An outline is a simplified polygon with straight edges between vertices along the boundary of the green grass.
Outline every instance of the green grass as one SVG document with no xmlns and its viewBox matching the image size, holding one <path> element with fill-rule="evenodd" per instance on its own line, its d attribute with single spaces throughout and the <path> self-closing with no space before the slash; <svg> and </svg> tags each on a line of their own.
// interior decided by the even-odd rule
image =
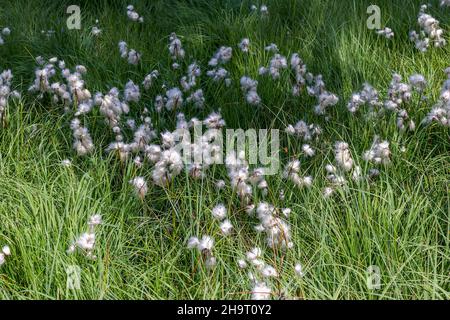
<svg viewBox="0 0 450 320">
<path fill-rule="evenodd" d="M 0 130 L 0 245 L 9 244 L 13 254 L 0 269 L 0 299 L 248 299 L 251 284 L 246 271 L 238 269 L 236 261 L 256 244 L 264 248 L 266 261 L 277 267 L 282 276 L 272 285 L 290 297 L 306 299 L 449 299 L 449 237 L 450 207 L 449 199 L 450 157 L 449 130 L 439 126 L 420 127 L 413 133 L 399 134 L 393 117 L 371 122 L 350 115 L 345 108 L 348 96 L 367 80 L 384 94 L 395 70 L 405 77 L 420 72 L 429 80 L 430 101 L 410 110 L 411 116 L 418 124 L 431 107 L 445 78 L 444 69 L 450 65 L 450 45 L 421 54 L 408 39 L 409 29 L 417 29 L 416 18 L 421 2 L 378 0 L 382 15 L 382 24 L 394 29 L 395 38 L 390 42 L 366 28 L 368 1 L 266 0 L 270 14 L 269 19 L 261 19 L 249 11 L 250 1 L 200 0 L 131 2 L 146 19 L 143 25 L 127 21 L 125 1 L 81 1 L 82 30 L 65 30 L 66 9 L 72 2 L 19 0 L 0 4 L 0 27 L 9 26 L 13 31 L 0 48 L 0 70 L 11 68 L 14 75 L 13 85 L 25 93 L 21 100 L 8 105 L 7 126 Z M 222 191 L 215 190 L 214 181 L 227 176 L 221 166 L 211 168 L 208 177 L 197 182 L 181 174 L 166 190 L 152 185 L 143 203 L 136 198 L 128 181 L 138 174 L 151 179 L 151 168 L 137 169 L 131 164 L 122 164 L 103 151 L 113 138 L 97 109 L 85 119 L 96 145 L 95 154 L 82 158 L 74 154 L 68 115 L 63 115 L 62 108 L 25 92 L 32 81 L 37 55 L 62 58 L 70 68 L 80 63 L 87 67 L 86 83 L 89 90 L 106 92 L 112 85 L 122 89 L 128 78 L 139 84 L 145 75 L 156 67 L 163 76 L 138 104 L 132 105 L 132 114 L 138 114 L 144 106 L 150 107 L 162 84 L 175 85 L 189 63 L 196 59 L 202 66 L 201 86 L 206 96 L 205 110 L 183 110 L 188 118 L 195 116 L 202 118 L 220 107 L 229 128 L 282 128 L 301 119 L 320 124 L 324 130 L 324 145 L 313 160 L 302 161 L 302 169 L 316 178 L 312 189 L 301 190 L 275 176 L 268 178 L 270 190 L 267 200 L 277 206 L 293 208 L 290 220 L 295 247 L 284 254 L 267 248 L 263 237 L 252 230 L 257 220 L 244 214 L 229 185 Z M 313 99 L 291 97 L 287 76 L 276 82 L 257 76 L 258 67 L 268 62 L 270 55 L 263 48 L 273 41 L 285 56 L 297 51 L 313 73 L 322 73 L 329 90 L 339 95 L 341 102 L 330 112 L 330 121 L 313 114 Z M 380 178 L 372 183 L 352 183 L 331 199 L 323 199 L 324 165 L 333 159 L 331 146 L 337 139 L 349 142 L 355 160 L 365 168 L 361 155 L 369 148 L 376 133 L 391 142 L 392 164 L 381 169 Z M 98 228 L 95 262 L 80 255 L 68 255 L 66 251 L 73 238 L 85 231 L 87 218 L 94 213 L 101 213 L 105 222 Z M 207 61 L 221 44 L 233 46 L 233 58 L 226 68 L 232 73 L 233 85 L 229 88 L 211 82 L 205 77 Z M 212 234 L 216 241 L 215 254 L 219 264 L 211 271 L 206 270 L 197 253 L 186 248 L 186 241 L 191 235 Z M 238 83 L 243 74 L 258 78 L 263 107 L 257 108 L 245 104 Z M 221 202 L 230 208 L 235 231 L 232 237 L 220 237 L 217 223 L 211 216 L 211 208 Z M 181 70 L 173 73 L 167 49 L 168 37 L 172 31 L 181 37 L 187 56 Z M 120 57 L 117 45 L 121 39 L 143 54 L 140 65 L 132 66 Z M 77 264 L 82 270 L 81 290 L 67 290 L 66 285 L 66 267 Z M 369 290 L 366 284 L 366 268 L 371 265 L 379 266 L 381 273 L 381 289 Z M 435 0 L 431 13 L 440 20 L 448 41 L 450 32 L 450 9 L 439 8 Z M 152 113 L 153 122 L 159 130 L 174 129 L 173 115 Z M 251 39 L 251 55 L 240 53 L 236 46 L 244 36 Z M 96 40 L 88 33 L 98 18 L 103 34 Z M 298 154 L 300 145 L 290 138 L 288 155 Z M 293 265 L 302 262 L 305 277 L 295 277 Z M 67 158 L 74 160 L 71 169 L 61 166 L 60 161 Z M 55 36 L 48 39 L 40 31 L 55 28 Z M 287 197 L 282 201 L 276 196 L 282 188 Z"/>
</svg>

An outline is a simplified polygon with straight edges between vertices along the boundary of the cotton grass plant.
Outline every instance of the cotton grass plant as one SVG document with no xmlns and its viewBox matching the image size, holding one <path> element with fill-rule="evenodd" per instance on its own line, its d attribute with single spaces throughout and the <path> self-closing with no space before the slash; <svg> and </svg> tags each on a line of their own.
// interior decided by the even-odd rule
<svg viewBox="0 0 450 320">
<path fill-rule="evenodd" d="M 124 3 L 118 8 L 101 3 L 102 12 L 87 4 L 83 16 L 102 30 L 95 34 L 91 28 L 35 39 L 31 28 L 18 25 L 19 4 L 8 3 L 11 30 L 25 30 L 23 35 L 12 32 L 0 50 L 5 62 L 4 74 L 0 96 L 5 103 L 2 115 L 8 125 L 0 132 L 0 241 L 9 245 L 0 255 L 0 297 L 5 298 L 172 298 L 335 299 L 448 298 L 446 260 L 448 253 L 448 90 L 448 10 L 445 1 L 420 11 L 419 25 L 431 42 L 440 44 L 420 54 L 407 38 L 421 4 L 415 1 L 409 10 L 381 0 L 382 11 L 394 18 L 388 24 L 396 36 L 387 41 L 365 28 L 365 4 L 349 7 L 335 3 L 285 1 L 235 4 L 215 1 L 188 6 L 182 3 L 171 9 L 165 2 L 152 4 Z M 251 165 L 243 152 L 227 153 L 222 166 L 213 162 L 220 154 L 214 143 L 224 128 L 280 128 L 282 166 L 276 175 L 267 175 L 263 167 Z M 185 163 L 177 147 L 179 130 L 193 131 L 199 125 L 204 131 L 200 139 L 182 146 L 194 155 L 210 161 Z M 73 293 L 65 287 L 67 266 L 78 265 L 83 270 L 82 289 Z M 369 290 L 365 270 L 374 264 L 381 269 L 382 289 Z M 50 28 L 43 22 L 56 16 L 55 3 L 43 9 L 36 4 L 26 4 L 42 15 L 39 30 Z M 21 43 L 29 43 L 29 54 L 25 55 Z M 290 30 L 291 36 L 281 36 L 279 30 Z M 157 16 L 161 24 L 148 23 Z"/>
</svg>

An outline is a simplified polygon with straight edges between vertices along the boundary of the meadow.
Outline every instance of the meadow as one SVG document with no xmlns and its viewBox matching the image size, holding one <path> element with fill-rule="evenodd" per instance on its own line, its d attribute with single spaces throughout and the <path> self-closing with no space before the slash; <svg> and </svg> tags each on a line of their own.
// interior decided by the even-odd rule
<svg viewBox="0 0 450 320">
<path fill-rule="evenodd" d="M 450 187 L 450 2 L 433 0 L 425 10 L 417 0 L 284 0 L 248 1 L 244 0 L 54 1 L 0 0 L 0 27 L 3 43 L 0 47 L 0 119 L 0 295 L 2 299 L 449 299 Z M 174 147 L 174 129 L 189 129 L 199 124 L 207 129 L 279 129 L 281 166 L 278 173 L 269 175 L 237 154 L 226 159 L 226 164 L 192 164 L 185 167 Z M 367 27 L 367 8 L 374 3 L 380 8 L 382 33 Z M 68 6 L 79 5 L 81 16 L 81 29 L 67 29 Z M 195 152 L 209 151 L 217 130 L 198 145 L 190 145 Z M 79 270 L 80 288 L 71 288 L 72 270 Z M 410 31 L 417 30 L 416 41 Z"/>
</svg>

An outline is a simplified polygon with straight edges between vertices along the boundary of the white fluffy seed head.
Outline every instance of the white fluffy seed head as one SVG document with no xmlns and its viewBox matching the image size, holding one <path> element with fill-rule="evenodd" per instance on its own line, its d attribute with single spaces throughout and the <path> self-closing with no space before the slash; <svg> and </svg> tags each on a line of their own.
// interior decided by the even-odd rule
<svg viewBox="0 0 450 320">
<path fill-rule="evenodd" d="M 252 290 L 252 295 L 251 299 L 254 300 L 266 300 L 270 299 L 271 295 L 271 290 L 265 282 L 257 282 L 254 286 Z"/>
<path fill-rule="evenodd" d="M 7 256 L 11 255 L 11 251 L 9 246 L 5 245 L 2 249 L 3 254 L 6 256 Z"/>
<path fill-rule="evenodd" d="M 200 244 L 200 240 L 196 237 L 190 237 L 188 240 L 188 241 L 187 245 L 188 249 L 198 248 L 199 244 Z"/>
<path fill-rule="evenodd" d="M 131 180 L 130 179 L 130 184 L 132 184 L 134 186 L 135 192 L 141 200 L 143 200 L 148 191 L 148 188 L 147 183 L 143 177 L 136 177 Z"/>
<path fill-rule="evenodd" d="M 304 275 L 303 269 L 301 264 L 299 263 L 297 263 L 294 268 L 295 272 L 299 277 L 303 277 Z"/>
<path fill-rule="evenodd" d="M 225 235 L 225 236 L 230 234 L 233 228 L 231 222 L 227 219 L 220 224 L 220 228 L 223 235 Z"/>
<path fill-rule="evenodd" d="M 222 220 L 226 218 L 227 212 L 227 211 L 224 205 L 223 204 L 219 204 L 212 209 L 212 213 L 213 217 L 219 220 Z"/>
</svg>

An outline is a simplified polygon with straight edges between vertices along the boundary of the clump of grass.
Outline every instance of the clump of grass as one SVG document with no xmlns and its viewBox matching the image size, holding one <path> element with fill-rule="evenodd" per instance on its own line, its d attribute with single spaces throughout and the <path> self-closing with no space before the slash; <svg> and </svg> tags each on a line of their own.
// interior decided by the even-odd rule
<svg viewBox="0 0 450 320">
<path fill-rule="evenodd" d="M 445 117 L 447 82 L 444 71 L 450 64 L 448 45 L 419 53 L 408 39 L 408 31 L 415 23 L 420 2 L 411 0 L 401 6 L 390 1 L 379 1 L 385 21 L 396 34 L 390 41 L 365 28 L 367 2 L 270 1 L 252 11 L 251 2 L 198 1 L 174 5 L 162 0 L 143 4 L 96 2 L 82 3 L 82 30 L 66 30 L 61 3 L 18 1 L 5 4 L 0 19 L 12 30 L 0 51 L 1 68 L 13 70 L 14 81 L 7 86 L 24 92 L 36 79 L 35 90 L 42 94 L 42 100 L 30 93 L 9 102 L 1 114 L 7 124 L 0 132 L 0 243 L 9 246 L 0 253 L 7 256 L 0 270 L 0 297 L 6 299 L 206 299 L 233 298 L 368 299 L 448 299 L 449 213 L 448 181 L 449 143 Z M 265 176 L 262 169 L 250 167 L 237 153 L 224 166 L 184 166 L 173 149 L 174 129 L 188 127 L 198 122 L 210 129 L 233 128 L 285 128 L 293 135 L 281 138 L 286 175 Z M 42 78 L 54 68 L 47 63 L 34 75 L 37 55 L 66 62 L 58 70 L 78 66 L 57 80 L 68 85 L 56 102 L 51 101 L 53 90 Z M 67 255 L 66 249 L 86 228 L 87 219 L 97 213 L 102 215 L 102 225 L 95 231 L 95 246 L 85 242 L 89 259 L 82 255 Z M 81 271 L 81 288 L 75 291 L 67 287 L 67 269 L 77 265 Z M 370 289 L 367 285 L 369 267 L 376 266 L 380 272 L 380 288 Z M 413 105 L 420 97 L 410 88 L 423 83 L 417 73 L 427 79 L 427 99 Z M 449 31 L 448 10 L 431 7 L 432 14 L 443 22 L 440 27 Z M 414 130 L 403 130 L 401 124 L 428 119 Z M 388 101 L 398 105 L 373 117 L 367 115 L 384 108 Z M 267 66 L 271 77 L 259 75 L 260 66 Z M 131 56 L 127 46 L 116 47 L 121 40 L 135 48 Z M 417 75 L 403 84 L 400 75 Z M 102 30 L 94 34 L 92 26 Z"/>
</svg>

